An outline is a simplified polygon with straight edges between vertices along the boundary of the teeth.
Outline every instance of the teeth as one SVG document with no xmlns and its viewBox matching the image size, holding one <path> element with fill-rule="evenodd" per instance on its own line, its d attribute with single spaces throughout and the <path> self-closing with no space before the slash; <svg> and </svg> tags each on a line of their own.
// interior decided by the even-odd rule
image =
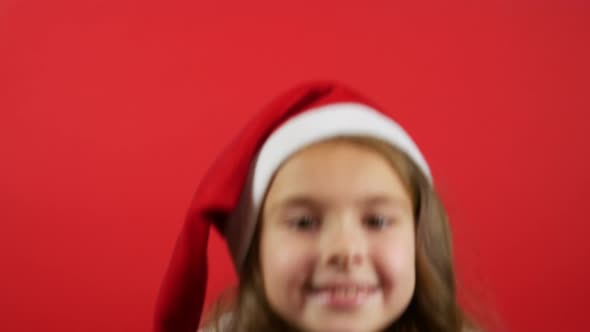
<svg viewBox="0 0 590 332">
<path fill-rule="evenodd" d="M 352 298 L 357 296 L 360 292 L 363 292 L 363 290 L 358 288 L 335 288 L 333 289 L 332 290 L 332 295 L 336 297 L 348 298 Z"/>
<path fill-rule="evenodd" d="M 331 287 L 310 289 L 312 298 L 313 300 L 325 305 L 346 306 L 356 306 L 366 302 L 366 301 L 370 299 L 374 291 L 372 287 L 359 286 L 357 287 L 353 286 L 351 287 Z"/>
</svg>

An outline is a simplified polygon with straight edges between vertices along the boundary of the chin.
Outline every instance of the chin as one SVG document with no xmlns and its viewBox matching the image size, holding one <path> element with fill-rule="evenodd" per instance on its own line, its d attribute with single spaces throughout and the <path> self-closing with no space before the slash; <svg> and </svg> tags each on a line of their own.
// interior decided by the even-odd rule
<svg viewBox="0 0 590 332">
<path fill-rule="evenodd" d="M 377 325 L 373 326 L 368 326 L 366 322 L 352 322 L 349 320 L 341 320 L 339 321 L 327 321 L 310 323 L 309 325 L 301 328 L 302 331 L 307 332 L 370 332 L 379 331 L 383 330 L 384 326 Z"/>
</svg>

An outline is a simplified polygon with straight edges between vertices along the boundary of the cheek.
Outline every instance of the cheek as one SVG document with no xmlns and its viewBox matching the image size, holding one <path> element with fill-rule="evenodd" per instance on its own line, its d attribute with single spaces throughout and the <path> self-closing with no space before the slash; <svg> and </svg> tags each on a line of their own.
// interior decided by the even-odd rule
<svg viewBox="0 0 590 332">
<path fill-rule="evenodd" d="M 384 283 L 390 285 L 395 285 L 413 288 L 415 277 L 415 244 L 413 232 L 406 232 L 406 234 L 399 234 L 392 238 L 383 238 L 373 242 L 373 255 L 375 264 L 379 274 L 382 278 Z"/>
<path fill-rule="evenodd" d="M 315 257 L 311 248 L 305 241 L 293 237 L 283 236 L 279 233 L 263 235 L 261 239 L 261 246 L 260 257 L 262 276 L 267 296 L 271 302 L 277 302 L 272 300 L 292 298 L 295 293 L 299 293 L 314 264 Z"/>
</svg>

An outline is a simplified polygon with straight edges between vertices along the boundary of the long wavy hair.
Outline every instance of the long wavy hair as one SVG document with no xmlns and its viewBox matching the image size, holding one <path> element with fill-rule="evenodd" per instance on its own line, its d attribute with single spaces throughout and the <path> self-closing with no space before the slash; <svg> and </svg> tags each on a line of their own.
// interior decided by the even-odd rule
<svg viewBox="0 0 590 332">
<path fill-rule="evenodd" d="M 408 156 L 389 144 L 372 137 L 339 137 L 330 139 L 363 146 L 372 149 L 380 154 L 389 162 L 400 178 L 411 198 L 414 210 L 416 255 L 415 259 L 416 277 L 416 285 L 411 301 L 401 316 L 383 330 L 389 332 L 454 332 L 479 330 L 464 312 L 458 302 L 456 294 L 456 282 L 453 266 L 451 233 L 446 212 L 440 198 L 428 180 Z M 245 332 L 298 331 L 296 327 L 292 326 L 273 311 L 264 294 L 259 258 L 259 243 L 261 222 L 259 220 L 244 266 L 239 274 L 239 283 L 230 301 L 220 298 L 209 317 L 208 329 L 219 332 Z"/>
</svg>

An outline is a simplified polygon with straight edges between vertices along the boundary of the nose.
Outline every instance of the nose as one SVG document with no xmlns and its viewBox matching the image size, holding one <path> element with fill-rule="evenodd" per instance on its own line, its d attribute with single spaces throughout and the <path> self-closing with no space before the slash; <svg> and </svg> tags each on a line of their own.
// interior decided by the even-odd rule
<svg viewBox="0 0 590 332">
<path fill-rule="evenodd" d="M 367 242 L 362 228 L 349 221 L 341 220 L 335 220 L 334 225 L 323 230 L 322 243 L 322 260 L 324 265 L 334 269 L 344 271 L 352 269 L 363 264 L 366 259 L 367 251 Z"/>
</svg>

